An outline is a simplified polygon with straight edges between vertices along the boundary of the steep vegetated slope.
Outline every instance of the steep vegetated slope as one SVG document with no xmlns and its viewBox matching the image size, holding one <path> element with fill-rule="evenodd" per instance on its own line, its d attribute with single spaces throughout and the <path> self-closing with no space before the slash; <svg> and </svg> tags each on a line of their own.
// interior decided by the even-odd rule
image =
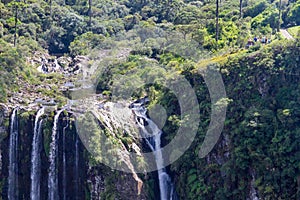
<svg viewBox="0 0 300 200">
<path fill-rule="evenodd" d="M 199 103 L 201 119 L 196 137 L 188 151 L 178 160 L 167 168 L 171 176 L 180 199 L 270 199 L 299 199 L 300 185 L 299 127 L 300 111 L 299 98 L 300 90 L 299 85 L 300 43 L 299 32 L 292 31 L 295 41 L 288 41 L 279 34 L 279 28 L 288 28 L 300 25 L 300 0 L 239 0 L 196 1 L 188 0 L 116 0 L 63 0 L 41 1 L 33 0 L 19 1 L 1 0 L 0 8 L 0 102 L 4 102 L 0 118 L 3 162 L 1 162 L 1 191 L 4 196 L 7 192 L 8 162 L 7 150 L 9 131 L 8 114 L 11 110 L 5 107 L 27 106 L 37 99 L 41 98 L 58 102 L 58 106 L 65 105 L 70 97 L 70 91 L 63 85 L 81 86 L 73 80 L 83 77 L 78 73 L 85 67 L 91 70 L 91 76 L 96 83 L 96 91 L 102 101 L 109 101 L 114 89 L 113 84 L 123 84 L 117 78 L 126 75 L 128 79 L 137 80 L 149 71 L 153 63 L 163 68 L 156 73 L 169 78 L 168 68 L 185 77 L 195 90 Z M 95 161 L 80 145 L 81 151 L 79 158 L 83 161 L 81 172 L 86 180 L 79 180 L 84 188 L 78 189 L 81 198 L 127 199 L 134 198 L 158 199 L 155 174 L 144 177 L 146 190 L 138 197 L 135 183 L 132 177 L 120 172 L 113 171 Z M 204 158 L 199 158 L 199 151 L 210 122 L 211 106 L 209 92 L 201 73 L 206 68 L 216 70 L 221 73 L 228 97 L 221 103 L 228 104 L 224 130 L 215 148 Z M 162 140 L 163 146 L 171 141 L 180 125 L 184 124 L 180 117 L 178 101 L 172 92 L 159 84 L 149 84 L 134 91 L 132 98 L 136 99 L 148 95 L 150 99 L 149 110 L 159 104 L 166 108 L 167 119 L 163 130 L 164 134 Z M 34 115 L 30 109 L 20 116 L 21 135 L 23 143 L 20 148 L 30 155 L 31 149 L 30 144 Z M 118 49 L 115 40 L 121 44 L 126 35 L 127 49 L 122 50 L 103 72 L 93 65 L 96 61 L 106 56 L 108 49 Z M 168 42 L 177 37 L 162 35 L 153 39 L 151 34 L 157 30 L 175 32 L 180 36 L 177 42 L 183 46 L 177 51 L 167 51 Z M 67 128 L 70 133 L 66 152 L 71 155 L 68 165 L 70 169 L 76 158 L 72 149 L 76 141 L 73 125 Z M 44 136 L 45 143 L 42 158 L 47 161 L 52 120 L 47 119 Z M 182 50 L 189 51 L 191 42 L 200 56 L 195 61 L 183 56 Z M 19 164 L 24 167 L 24 177 L 20 178 L 28 181 L 30 167 L 25 165 L 30 162 L 28 157 Z M 255 41 L 247 50 L 244 46 L 256 38 L 270 38 L 270 45 Z M 128 135 L 118 138 L 127 148 L 132 142 Z M 42 73 L 36 69 L 44 67 L 55 70 Z M 61 119 L 61 130 L 65 125 L 68 120 Z M 22 191 L 25 196 L 30 197 L 26 187 Z M 130 89 L 131 85 L 124 85 L 124 90 Z M 59 156 L 61 161 L 63 156 L 60 150 Z M 41 174 L 48 174 L 44 168 Z M 54 113 L 50 111 L 49 116 L 53 117 Z M 70 194 L 74 190 L 67 188 Z M 44 191 L 48 185 L 43 185 Z"/>
</svg>

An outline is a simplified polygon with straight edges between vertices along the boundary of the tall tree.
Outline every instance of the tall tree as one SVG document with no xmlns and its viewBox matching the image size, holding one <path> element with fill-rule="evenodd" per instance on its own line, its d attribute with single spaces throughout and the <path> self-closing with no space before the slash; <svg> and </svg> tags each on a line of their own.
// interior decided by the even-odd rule
<svg viewBox="0 0 300 200">
<path fill-rule="evenodd" d="M 22 5 L 20 5 L 25 3 L 21 3 L 20 0 L 16 0 L 14 1 L 13 1 L 9 3 L 9 7 L 12 7 L 14 15 L 14 39 L 13 43 L 15 47 L 16 46 L 17 40 L 17 36 L 18 20 L 18 14 L 19 10 Z"/>
<path fill-rule="evenodd" d="M 243 7 L 242 3 L 243 5 L 243 0 L 240 0 L 239 3 L 239 17 L 242 18 L 242 5 Z"/>
<path fill-rule="evenodd" d="M 89 27 L 91 27 L 92 11 L 92 0 L 88 0 L 89 8 L 88 12 L 89 16 Z"/>
<path fill-rule="evenodd" d="M 216 35 L 215 38 L 217 42 L 219 38 L 219 0 L 216 0 Z"/>
<path fill-rule="evenodd" d="M 279 4 L 278 7 L 279 11 L 278 22 L 277 30 L 279 33 L 281 25 L 282 10 L 282 0 L 279 0 Z"/>
<path fill-rule="evenodd" d="M 48 2 L 49 1 L 50 13 L 50 18 L 52 18 L 52 0 L 48 0 L 46 1 Z"/>
<path fill-rule="evenodd" d="M 16 3 L 14 7 L 15 18 L 14 21 L 15 19 L 14 30 L 14 46 L 16 46 L 17 36 L 17 31 L 18 17 L 18 6 Z"/>
</svg>

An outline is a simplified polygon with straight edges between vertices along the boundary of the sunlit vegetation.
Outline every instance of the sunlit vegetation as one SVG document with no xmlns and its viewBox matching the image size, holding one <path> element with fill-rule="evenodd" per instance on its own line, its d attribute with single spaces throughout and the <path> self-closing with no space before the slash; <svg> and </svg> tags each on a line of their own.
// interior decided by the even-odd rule
<svg viewBox="0 0 300 200">
<path fill-rule="evenodd" d="M 131 98 L 135 99 L 148 95 L 151 100 L 149 107 L 159 104 L 165 106 L 168 117 L 164 129 L 163 143 L 168 143 L 174 136 L 178 128 L 183 122 L 180 118 L 180 109 L 175 95 L 163 85 L 160 77 L 172 78 L 174 74 L 181 75 L 193 86 L 199 102 L 201 118 L 196 138 L 191 147 L 179 160 L 169 167 L 180 199 L 248 199 L 250 184 L 255 175 L 254 185 L 261 199 L 299 199 L 300 189 L 300 156 L 299 152 L 300 136 L 299 122 L 300 124 L 300 67 L 300 0 L 250 0 L 246 1 L 230 0 L 203 0 L 199 1 L 189 0 L 54 0 L 50 1 L 40 0 L 19 1 L 15 0 L 1 0 L 0 7 L 0 102 L 7 102 L 11 92 L 19 92 L 22 84 L 27 83 L 33 87 L 25 88 L 32 92 L 37 92 L 62 102 L 67 101 L 57 86 L 66 79 L 62 74 L 41 74 L 26 60 L 36 52 L 47 52 L 51 55 L 60 56 L 65 55 L 73 58 L 77 56 L 94 56 L 95 51 L 116 48 L 116 37 L 120 45 L 130 44 L 131 50 L 128 57 L 121 61 L 115 58 L 106 66 L 105 71 L 95 71 L 92 75 L 96 83 L 96 92 L 110 98 L 114 90 L 114 85 L 123 85 L 118 97 L 132 90 Z M 215 65 L 222 75 L 228 96 L 228 107 L 224 130 L 221 138 L 215 149 L 205 159 L 200 159 L 198 154 L 210 121 L 211 104 L 208 89 L 202 76 L 198 70 Z M 151 76 L 157 78 L 155 83 L 136 88 L 118 77 L 126 76 L 127 80 L 135 80 L 141 84 L 144 75 L 156 66 L 161 66 Z M 202 56 L 198 61 L 167 51 L 175 43 L 177 51 L 195 52 Z M 175 31 L 180 37 L 170 35 L 157 37 L 147 37 L 157 30 Z M 102 196 L 107 199 L 114 199 L 118 196 L 111 187 L 112 180 L 107 180 L 108 189 Z M 246 44 L 256 38 L 268 37 L 273 41 L 266 44 L 258 42 L 246 49 Z M 292 41 L 285 40 L 277 31 L 281 28 L 287 29 L 296 40 Z M 120 135 L 118 139 L 125 144 L 132 143 L 130 136 Z M 155 198 L 153 191 L 154 183 L 148 182 L 149 198 Z M 41 84 L 51 84 L 50 89 L 40 88 L 34 91 L 34 87 Z M 87 123 L 90 130 L 96 129 L 97 123 Z M 96 163 L 106 158 L 100 153 L 95 162 Z M 94 139 L 92 145 L 101 148 L 98 140 Z M 96 137 L 106 134 L 104 130 L 100 133 L 94 132 Z M 49 141 L 45 139 L 45 146 L 49 149 Z M 49 136 L 50 132 L 46 130 L 44 135 Z M 93 115 L 87 115 L 88 120 Z M 187 44 L 194 44 L 193 48 Z M 229 143 L 223 144 L 225 140 Z"/>
</svg>

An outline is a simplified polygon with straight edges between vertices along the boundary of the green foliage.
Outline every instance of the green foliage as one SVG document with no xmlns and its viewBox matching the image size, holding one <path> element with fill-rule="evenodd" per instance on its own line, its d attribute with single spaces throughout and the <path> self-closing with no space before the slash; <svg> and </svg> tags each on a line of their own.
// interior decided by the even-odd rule
<svg viewBox="0 0 300 200">
<path fill-rule="evenodd" d="M 296 2 L 289 11 L 288 14 L 287 18 L 290 24 L 294 24 L 293 23 L 297 25 L 300 25 L 300 2 L 298 1 L 296 1 Z"/>
<path fill-rule="evenodd" d="M 100 45 L 104 39 L 104 38 L 102 35 L 94 34 L 91 32 L 87 32 L 77 37 L 70 45 L 69 50 L 70 48 L 70 53 L 72 56 L 81 55 L 87 55 L 93 49 Z"/>
<path fill-rule="evenodd" d="M 84 21 L 83 17 L 69 11 L 68 9 L 60 7 L 55 7 L 53 10 L 53 20 L 55 20 L 56 24 L 49 29 L 46 33 L 46 37 L 48 42 L 49 47 L 49 51 L 55 53 L 61 53 L 68 52 L 68 48 L 71 42 L 78 36 L 85 32 L 86 28 L 86 24 Z"/>
<path fill-rule="evenodd" d="M 177 191 L 183 199 L 247 199 L 250 185 L 252 178 L 250 171 L 255 171 L 255 184 L 259 197 L 263 199 L 296 199 L 298 185 L 296 177 L 300 177 L 299 162 L 299 149 L 296 145 L 300 142 L 298 125 L 299 121 L 300 105 L 297 101 L 299 94 L 299 81 L 298 70 L 300 52 L 297 44 L 289 44 L 277 43 L 268 48 L 264 48 L 257 52 L 248 54 L 237 54 L 229 58 L 226 62 L 222 63 L 221 69 L 228 97 L 233 100 L 229 105 L 223 134 L 230 138 L 228 146 L 224 146 L 225 137 L 221 136 L 220 141 L 211 153 L 203 159 L 198 158 L 198 154 L 209 120 L 201 119 L 197 137 L 189 150 L 176 162 L 170 167 L 175 175 Z M 189 80 L 196 85 L 198 99 L 203 116 L 209 116 L 209 101 L 205 98 L 209 95 L 198 74 L 195 70 Z M 289 52 L 294 52 L 291 56 Z M 225 155 L 227 150 L 229 154 Z"/>
<path fill-rule="evenodd" d="M 0 90 L 2 91 L 0 95 L 0 100 L 5 103 L 6 97 L 6 90 L 10 88 L 11 89 L 12 89 L 17 86 L 17 84 L 15 80 L 17 75 L 18 71 L 23 69 L 23 65 L 25 65 L 21 55 L 20 56 L 20 51 L 12 46 L 1 39 L 0 40 L 0 74 L 1 72 L 0 81 Z"/>
<path fill-rule="evenodd" d="M 133 28 L 135 25 L 139 23 L 142 17 L 140 15 L 136 14 L 134 15 L 129 15 L 125 16 L 123 20 L 124 22 L 124 24 L 125 30 L 129 30 Z"/>
<path fill-rule="evenodd" d="M 263 0 L 261 1 L 255 1 L 253 5 L 246 7 L 244 11 L 244 17 L 245 17 L 249 16 L 253 18 L 255 17 L 264 11 L 267 7 L 267 1 Z"/>
<path fill-rule="evenodd" d="M 184 76 L 194 88 L 199 102 L 201 118 L 196 139 L 186 154 L 170 167 L 175 177 L 175 182 L 180 199 L 247 199 L 251 180 L 250 171 L 255 171 L 255 184 L 261 199 L 296 199 L 298 185 L 297 180 L 300 175 L 299 154 L 300 131 L 298 127 L 300 111 L 299 98 L 299 39 L 291 44 L 285 41 L 264 46 L 258 44 L 244 51 L 235 50 L 245 46 L 249 37 L 262 35 L 271 36 L 278 24 L 278 1 L 246 1 L 243 6 L 244 19 L 239 19 L 239 1 L 221 1 L 220 14 L 220 34 L 219 41 L 215 42 L 215 1 L 175 0 L 171 1 L 129 0 L 120 1 L 104 0 L 93 0 L 91 25 L 89 24 L 88 1 L 67 0 L 65 5 L 57 1 L 52 1 L 51 14 L 49 2 L 33 0 L 24 2 L 10 1 L 0 2 L 0 102 L 5 102 L 9 91 L 19 91 L 19 82 L 58 84 L 64 77 L 54 74 L 37 76 L 34 68 L 26 63 L 26 58 L 31 56 L 37 51 L 47 51 L 54 54 L 87 55 L 93 50 L 114 46 L 114 36 L 124 36 L 132 29 L 141 34 L 140 39 L 132 38 L 132 43 L 140 43 L 134 47 L 126 62 L 112 60 L 109 65 L 96 72 L 97 92 L 110 96 L 114 85 L 122 86 L 118 94 L 122 97 L 130 92 L 132 99 L 147 95 L 151 100 L 150 109 L 159 104 L 165 108 L 168 116 L 164 131 L 163 143 L 168 143 L 174 136 L 178 127 L 184 123 L 180 117 L 180 109 L 176 97 L 169 89 L 164 87 L 162 77 L 172 77 L 174 71 Z M 182 52 L 195 51 L 185 44 L 194 41 L 198 44 L 197 48 L 221 54 L 229 49 L 238 53 L 220 55 L 209 61 L 204 60 L 202 66 L 208 65 L 211 61 L 220 63 L 228 98 L 233 100 L 229 105 L 223 134 L 216 148 L 204 159 L 199 159 L 198 153 L 210 122 L 211 106 L 209 92 L 201 75 L 197 72 L 196 64 L 186 58 L 167 52 L 161 45 L 174 41 L 172 36 L 148 37 L 155 31 L 157 26 L 167 30 L 175 30 L 184 37 L 176 42 L 176 49 Z M 106 159 L 101 153 L 105 146 L 116 144 L 121 141 L 126 147 L 134 140 L 126 135 L 120 134 L 115 138 L 111 137 L 107 144 L 101 143 L 100 138 L 108 135 L 107 131 L 98 128 L 98 124 L 93 122 L 93 116 L 89 114 L 78 120 L 85 125 L 83 131 L 93 132 L 91 146 L 98 156 L 89 161 L 95 165 Z M 283 17 L 284 25 L 300 24 L 300 0 L 283 5 Z M 56 85 L 49 90 L 41 88 L 37 91 L 46 96 L 57 98 L 61 103 L 65 101 Z M 44 149 L 48 153 L 51 139 L 51 122 L 46 122 L 44 132 Z M 119 198 L 114 187 L 109 187 L 102 195 L 103 199 L 112 199 Z M 18 38 L 17 47 L 12 46 L 15 22 L 15 10 L 18 6 L 17 34 Z M 146 78 L 157 82 L 140 87 L 130 84 L 127 80 L 134 80 L 141 84 Z M 221 144 L 225 137 L 229 138 L 230 143 L 227 148 Z M 115 177 L 112 176 L 106 183 L 111 186 Z M 157 64 L 160 68 L 156 71 L 148 74 Z M 139 165 L 145 165 L 144 160 L 139 158 Z M 23 119 L 29 117 L 29 113 L 23 113 Z M 143 33 L 140 27 L 147 28 Z M 149 187 L 154 188 L 152 182 Z M 126 76 L 126 80 L 120 78 Z"/>
<path fill-rule="evenodd" d="M 277 27 L 278 15 L 278 10 L 273 8 L 268 8 L 270 9 L 267 9 L 258 15 L 254 18 L 253 17 L 252 26 L 254 28 L 269 26 L 274 29 Z"/>
<path fill-rule="evenodd" d="M 13 1 L 6 5 L 1 2 L 1 10 L 0 33 L 7 41 L 12 42 L 13 38 L 14 17 L 13 7 L 18 6 L 20 10 L 18 19 L 19 23 L 17 32 L 18 36 L 23 36 L 37 41 L 39 45 L 45 48 L 52 54 L 71 53 L 71 55 L 86 54 L 89 48 L 85 47 L 88 40 L 87 36 L 91 34 L 81 35 L 90 32 L 94 34 L 101 34 L 107 37 L 113 36 L 119 34 L 123 34 L 137 25 L 149 22 L 153 24 L 158 24 L 167 22 L 173 25 L 187 25 L 178 28 L 183 34 L 198 42 L 200 47 L 203 47 L 209 50 L 216 51 L 226 47 L 227 45 L 240 47 L 245 45 L 245 37 L 253 32 L 259 32 L 263 34 L 270 33 L 270 29 L 276 27 L 278 15 L 275 2 L 271 4 L 269 1 L 250 1 L 243 5 L 244 11 L 244 16 L 252 19 L 252 30 L 247 28 L 248 33 L 241 36 L 240 32 L 246 30 L 240 26 L 239 15 L 239 1 L 230 1 L 222 2 L 220 9 L 221 27 L 220 32 L 222 39 L 217 43 L 212 41 L 215 36 L 215 7 L 214 2 L 205 1 L 201 2 L 173 0 L 175 1 L 116 1 L 106 0 L 104 1 L 96 0 L 92 2 L 92 15 L 91 24 L 89 25 L 88 1 L 65 1 L 66 5 L 64 7 L 62 2 L 52 2 L 51 17 L 49 2 L 45 1 L 27 1 L 26 3 Z M 293 3 L 284 10 L 283 20 L 293 22 L 298 19 L 297 14 L 297 3 Z M 251 20 L 247 20 L 248 26 L 251 22 Z M 81 44 L 82 39 L 86 41 Z M 265 28 L 269 25 L 270 28 Z M 3 25 L 2 31 L 1 24 Z"/>
<path fill-rule="evenodd" d="M 199 9 L 196 6 L 188 5 L 180 9 L 180 12 L 179 10 L 178 14 L 174 20 L 174 23 L 177 24 L 189 24 L 194 22 L 198 20 L 198 19 L 201 15 L 201 13 Z"/>
<path fill-rule="evenodd" d="M 260 197 L 266 199 L 285 199 L 290 196 L 294 197 L 297 192 L 297 182 L 294 177 L 300 175 L 298 163 L 299 161 L 297 145 L 299 141 L 297 123 L 299 123 L 300 104 L 296 100 L 299 95 L 299 78 L 293 74 L 299 74 L 299 59 L 300 51 L 296 44 L 275 43 L 270 46 L 266 46 L 260 50 L 248 54 L 244 52 L 234 54 L 227 59 L 221 56 L 214 59 L 222 64 L 221 69 L 228 94 L 228 98 L 232 100 L 228 109 L 227 118 L 223 134 L 230 138 L 230 143 L 228 147 L 218 146 L 204 159 L 198 159 L 198 153 L 209 123 L 210 109 L 209 93 L 201 75 L 196 72 L 190 73 L 191 68 L 184 65 L 189 61 L 178 56 L 167 53 L 159 55 L 159 63 L 167 68 L 171 68 L 183 74 L 195 88 L 200 106 L 202 119 L 199 125 L 198 135 L 188 152 L 175 163 L 171 165 L 171 169 L 175 176 L 177 191 L 182 199 L 247 199 L 251 180 L 250 170 L 255 170 L 256 185 Z M 158 84 L 152 84 L 142 88 L 143 92 L 137 93 L 136 97 L 147 94 L 151 100 L 150 109 L 156 104 L 162 105 L 166 110 L 169 117 L 163 130 L 167 135 L 162 139 L 167 143 L 172 139 L 178 127 L 182 122 L 179 116 L 180 112 L 177 105 L 176 98 L 172 92 L 161 86 L 158 81 Z M 142 73 L 146 73 L 148 69 L 142 55 L 131 55 L 125 63 L 113 66 L 109 70 L 110 77 L 125 73 L 128 79 L 138 80 Z M 169 76 L 168 71 L 161 71 L 157 72 L 165 77 Z M 215 156 L 222 160 L 222 165 L 215 160 Z M 125 85 L 125 89 L 130 89 L 131 85 Z M 230 156 L 225 156 L 226 151 L 230 152 Z"/>
<path fill-rule="evenodd" d="M 296 26 L 296 27 L 289 28 L 288 31 L 292 36 L 296 38 L 297 37 L 299 36 L 297 35 L 300 35 L 300 34 L 297 33 L 299 33 L 300 29 L 300 26 Z"/>
<path fill-rule="evenodd" d="M 53 122 L 54 112 L 50 112 L 52 113 L 49 115 L 47 119 L 43 124 L 43 146 L 44 152 L 45 152 L 47 156 L 49 156 L 50 148 L 50 146 L 52 138 L 51 139 L 52 132 Z"/>
</svg>

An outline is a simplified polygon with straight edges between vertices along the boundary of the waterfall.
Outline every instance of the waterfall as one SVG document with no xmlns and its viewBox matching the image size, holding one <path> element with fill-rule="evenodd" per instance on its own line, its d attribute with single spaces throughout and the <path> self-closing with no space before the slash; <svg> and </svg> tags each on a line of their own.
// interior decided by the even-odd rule
<svg viewBox="0 0 300 200">
<path fill-rule="evenodd" d="M 79 166 L 79 138 L 78 134 L 76 134 L 75 149 L 75 176 L 74 174 L 75 180 L 75 199 L 78 199 L 78 194 L 79 178 L 79 173 L 78 168 L 79 170 L 78 166 L 79 168 L 78 164 Z"/>
<path fill-rule="evenodd" d="M 66 132 L 66 128 L 68 128 L 69 124 L 67 124 L 63 129 L 63 200 L 66 200 L 66 185 L 67 187 L 66 178 L 66 147 L 65 149 L 66 141 L 66 134 L 65 136 Z"/>
<path fill-rule="evenodd" d="M 18 147 L 18 121 L 17 112 L 18 108 L 14 108 L 11 118 L 10 134 L 9 145 L 9 167 L 8 186 L 8 199 L 10 200 L 14 200 L 18 199 L 18 151 L 17 153 Z"/>
<path fill-rule="evenodd" d="M 160 199 L 163 200 L 173 200 L 177 199 L 174 186 L 171 180 L 164 167 L 164 162 L 161 149 L 161 136 L 163 133 L 158 127 L 151 119 L 147 117 L 146 113 L 147 111 L 144 106 L 144 103 L 146 103 L 146 99 L 143 99 L 142 102 L 136 103 L 131 104 L 130 107 L 134 112 L 136 116 L 136 120 L 142 131 L 143 137 L 145 138 L 146 142 L 149 147 L 154 153 L 156 164 L 158 170 L 158 174 L 160 194 Z"/>
<path fill-rule="evenodd" d="M 259 199 L 255 186 L 255 173 L 254 169 L 250 169 L 250 173 L 252 177 L 252 179 L 250 185 L 250 191 L 249 198 L 246 199 L 248 200 L 259 200 Z"/>
<path fill-rule="evenodd" d="M 50 152 L 49 159 L 50 165 L 49 169 L 48 182 L 48 199 L 51 200 L 57 200 L 59 199 L 58 186 L 58 178 L 56 161 L 58 148 L 57 147 L 57 128 L 59 120 L 59 117 L 61 113 L 63 110 L 59 110 L 61 111 L 58 111 L 54 118 L 54 123 L 52 131 L 52 140 L 50 146 Z"/>
<path fill-rule="evenodd" d="M 41 149 L 40 149 L 42 125 L 42 119 L 39 123 L 39 119 L 44 113 L 44 108 L 41 108 L 37 113 L 35 120 L 34 128 L 34 132 L 32 145 L 31 164 L 31 190 L 30 194 L 31 200 L 39 200 L 40 198 L 40 181 L 41 167 L 40 169 L 41 164 L 41 160 L 40 153 Z"/>
</svg>

